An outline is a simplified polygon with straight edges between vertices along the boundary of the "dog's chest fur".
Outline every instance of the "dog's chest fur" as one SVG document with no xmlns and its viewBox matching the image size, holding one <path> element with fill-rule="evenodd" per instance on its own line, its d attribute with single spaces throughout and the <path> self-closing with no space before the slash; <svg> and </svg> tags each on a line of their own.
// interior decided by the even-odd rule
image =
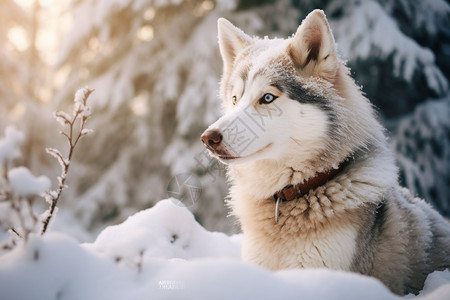
<svg viewBox="0 0 450 300">
<path fill-rule="evenodd" d="M 349 219 L 334 215 L 330 206 L 330 216 L 323 215 L 320 221 L 314 216 L 316 212 L 309 208 L 311 215 L 305 214 L 306 200 L 296 200 L 280 204 L 280 215 L 277 224 L 274 219 L 275 203 L 269 203 L 270 200 L 247 208 L 247 216 L 241 219 L 243 229 L 245 233 L 243 244 L 243 259 L 273 270 L 303 267 L 311 267 L 315 268 L 324 267 L 342 270 L 350 270 L 356 243 L 357 231 Z M 320 203 L 316 201 L 316 209 L 321 210 Z M 252 200 L 244 202 L 248 205 Z M 308 220 L 309 217 L 316 220 Z"/>
<path fill-rule="evenodd" d="M 279 207 L 279 216 L 277 224 L 275 220 L 275 203 L 272 199 L 258 200 L 249 195 L 239 184 L 232 189 L 233 200 L 232 205 L 234 213 L 240 218 L 242 228 L 244 232 L 243 251 L 243 259 L 274 270 L 279 269 L 305 267 L 324 267 L 342 270 L 350 270 L 356 247 L 359 223 L 358 208 L 364 202 L 376 202 L 380 197 L 380 190 L 376 181 L 368 188 L 364 182 L 364 173 L 359 173 L 361 181 L 355 179 L 351 171 L 339 176 L 334 180 L 310 192 L 299 199 L 281 203 Z"/>
<path fill-rule="evenodd" d="M 232 200 L 231 204 L 234 214 L 239 217 L 244 234 L 243 243 L 243 259 L 273 270 L 303 267 L 323 267 L 342 270 L 351 270 L 357 244 L 362 215 L 361 207 L 368 203 L 377 204 L 384 194 L 389 182 L 395 181 L 395 168 L 392 163 L 387 164 L 390 158 L 381 156 L 352 163 L 340 174 L 326 184 L 310 191 L 300 199 L 280 203 L 278 222 L 275 222 L 275 201 L 269 197 L 264 200 L 251 195 L 252 189 L 240 182 L 247 182 L 247 176 L 253 178 L 262 171 L 249 168 L 243 173 L 230 172 L 232 176 L 238 176 L 236 183 L 231 189 Z M 384 172 L 374 173 L 373 166 L 385 164 Z"/>
</svg>

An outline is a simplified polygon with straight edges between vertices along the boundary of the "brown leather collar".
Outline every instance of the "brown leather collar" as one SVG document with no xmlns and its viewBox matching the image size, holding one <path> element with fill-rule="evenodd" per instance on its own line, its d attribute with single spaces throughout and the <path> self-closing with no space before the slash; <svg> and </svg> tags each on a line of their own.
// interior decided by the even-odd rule
<svg viewBox="0 0 450 300">
<path fill-rule="evenodd" d="M 307 193 L 311 190 L 323 185 L 338 174 L 349 163 L 349 159 L 345 159 L 337 168 L 333 168 L 327 171 L 319 173 L 303 182 L 295 185 L 290 184 L 290 185 L 285 186 L 282 190 L 278 191 L 272 196 L 275 201 L 281 200 L 282 201 L 290 201 L 298 198 Z"/>
</svg>

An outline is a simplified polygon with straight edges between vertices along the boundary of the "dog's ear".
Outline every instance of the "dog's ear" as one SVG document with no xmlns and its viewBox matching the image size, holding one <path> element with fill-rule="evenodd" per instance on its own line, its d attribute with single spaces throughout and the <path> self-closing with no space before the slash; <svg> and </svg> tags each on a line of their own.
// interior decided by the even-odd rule
<svg viewBox="0 0 450 300">
<path fill-rule="evenodd" d="M 313 76 L 320 76 L 332 82 L 336 74 L 338 61 L 336 54 L 335 42 L 323 10 L 314 10 L 302 22 L 288 47 L 288 52 L 298 70 L 303 74 Z"/>
<path fill-rule="evenodd" d="M 218 35 L 220 51 L 224 64 L 224 73 L 227 73 L 231 68 L 238 53 L 244 48 L 251 43 L 252 39 L 250 36 L 246 35 L 243 31 L 236 27 L 230 22 L 223 18 L 218 18 Z"/>
</svg>

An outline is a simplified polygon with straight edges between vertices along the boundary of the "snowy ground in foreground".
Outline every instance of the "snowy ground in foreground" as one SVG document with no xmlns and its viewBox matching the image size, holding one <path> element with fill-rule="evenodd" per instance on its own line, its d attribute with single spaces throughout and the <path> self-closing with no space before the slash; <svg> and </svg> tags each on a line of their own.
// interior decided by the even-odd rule
<svg viewBox="0 0 450 300">
<path fill-rule="evenodd" d="M 175 200 L 163 200 L 151 209 L 139 212 L 120 225 L 107 227 L 92 244 L 80 244 L 65 235 L 52 233 L 43 238 L 33 237 L 26 247 L 22 246 L 0 257 L 0 300 L 41 299 L 45 300 L 58 299 L 253 299 L 381 299 L 399 299 L 377 280 L 356 274 L 320 269 L 313 270 L 309 269 L 272 272 L 242 262 L 239 257 L 240 247 L 240 236 L 229 237 L 224 234 L 207 231 L 197 223 L 189 210 L 176 204 Z M 424 290 L 417 296 L 409 295 L 404 298 L 425 299 L 450 299 L 450 271 L 442 272 L 434 272 L 427 279 Z"/>
</svg>

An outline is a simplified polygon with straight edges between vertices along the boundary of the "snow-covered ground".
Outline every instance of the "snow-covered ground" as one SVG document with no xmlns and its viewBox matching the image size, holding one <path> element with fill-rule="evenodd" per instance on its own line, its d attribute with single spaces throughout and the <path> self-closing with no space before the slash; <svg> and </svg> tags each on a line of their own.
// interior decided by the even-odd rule
<svg viewBox="0 0 450 300">
<path fill-rule="evenodd" d="M 273 272 L 242 262 L 239 256 L 241 241 L 241 235 L 228 236 L 222 233 L 209 232 L 196 222 L 191 212 L 174 198 L 158 202 L 153 208 L 142 211 L 129 218 L 122 224 L 106 228 L 93 243 L 80 244 L 66 235 L 51 232 L 44 237 L 32 236 L 28 244 L 21 244 L 13 250 L 0 256 L 0 300 L 96 299 L 287 299 L 400 299 L 375 279 L 351 273 L 321 269 L 302 269 Z M 424 290 L 417 296 L 409 295 L 404 298 L 425 299 L 450 299 L 450 271 L 442 272 L 434 272 L 427 279 Z"/>
</svg>

